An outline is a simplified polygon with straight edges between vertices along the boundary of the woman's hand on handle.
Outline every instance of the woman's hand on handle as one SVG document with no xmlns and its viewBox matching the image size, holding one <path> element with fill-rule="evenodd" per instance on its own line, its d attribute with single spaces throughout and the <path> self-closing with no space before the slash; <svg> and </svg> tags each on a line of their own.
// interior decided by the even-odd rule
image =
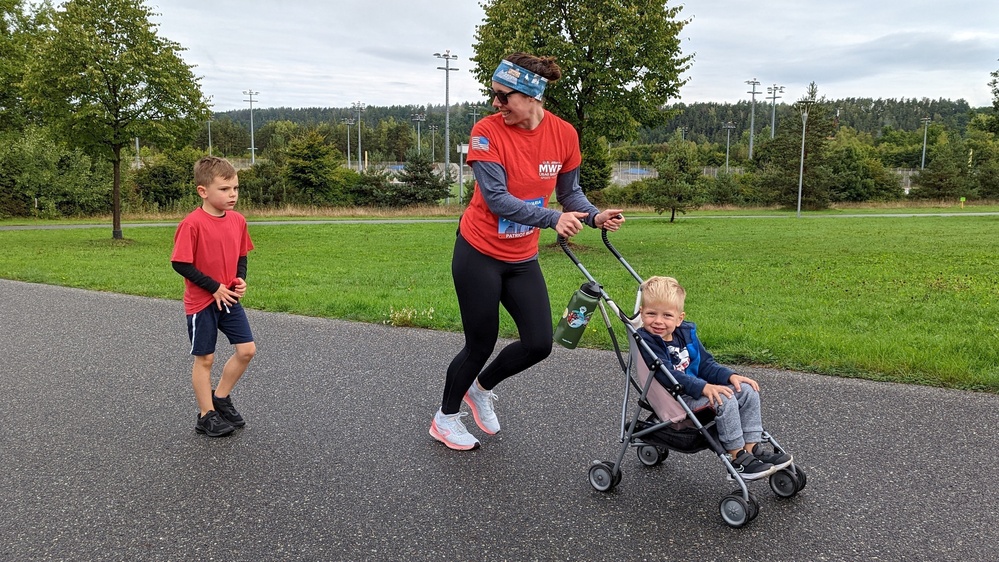
<svg viewBox="0 0 999 562">
<path fill-rule="evenodd" d="M 617 231 L 625 220 L 622 209 L 608 209 L 595 216 L 594 223 L 597 228 L 601 228 L 610 231 Z"/>
<path fill-rule="evenodd" d="M 568 238 L 576 234 L 582 230 L 583 226 L 583 220 L 587 218 L 588 214 L 584 212 L 563 212 L 560 217 L 555 227 L 555 229 L 559 235 Z"/>
</svg>

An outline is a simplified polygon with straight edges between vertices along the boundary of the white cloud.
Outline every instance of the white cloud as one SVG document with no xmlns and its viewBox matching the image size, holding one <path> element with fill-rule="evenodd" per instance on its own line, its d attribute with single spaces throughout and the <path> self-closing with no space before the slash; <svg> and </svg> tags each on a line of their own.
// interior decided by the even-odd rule
<svg viewBox="0 0 999 562">
<path fill-rule="evenodd" d="M 371 105 L 443 104 L 445 78 L 433 53 L 447 49 L 459 56 L 449 77 L 451 102 L 482 102 L 481 89 L 470 74 L 475 28 L 482 23 L 483 12 L 476 0 L 384 0 L 377 2 L 294 0 L 283 2 L 253 0 L 162 0 L 153 8 L 159 12 L 160 34 L 186 47 L 185 60 L 195 65 L 205 93 L 212 96 L 216 111 L 248 107 L 242 90 L 256 89 L 261 107 L 349 106 L 355 100 Z M 974 106 L 990 105 L 989 73 L 999 68 L 999 11 L 987 3 L 959 0 L 946 3 L 925 0 L 906 2 L 772 0 L 764 3 L 741 0 L 690 0 L 682 6 L 681 18 L 693 18 L 681 34 L 684 53 L 696 53 L 688 83 L 681 90 L 682 102 L 711 101 L 731 102 L 749 98 L 744 81 L 756 76 L 764 86 L 775 83 L 787 86 L 788 99 L 795 99 L 814 80 L 825 97 L 963 98 Z"/>
</svg>

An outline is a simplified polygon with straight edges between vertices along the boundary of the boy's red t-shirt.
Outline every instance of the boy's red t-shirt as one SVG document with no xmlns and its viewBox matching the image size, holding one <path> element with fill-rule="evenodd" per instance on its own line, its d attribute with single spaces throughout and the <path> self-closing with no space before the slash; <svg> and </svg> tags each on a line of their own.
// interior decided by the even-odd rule
<svg viewBox="0 0 999 562">
<path fill-rule="evenodd" d="M 581 160 L 578 137 L 574 128 L 567 122 L 546 110 L 539 127 L 531 130 L 506 125 L 501 114 L 493 114 L 477 122 L 472 130 L 467 161 L 495 162 L 503 166 L 507 176 L 507 189 L 511 195 L 531 204 L 546 207 L 555 189 L 558 174 L 563 170 L 569 171 L 579 167 Z M 491 212 L 480 192 L 476 188 L 460 223 L 460 233 L 473 247 L 484 254 L 503 261 L 512 262 L 527 260 L 537 254 L 540 229 L 507 221 Z"/>
<path fill-rule="evenodd" d="M 175 234 L 174 245 L 171 261 L 190 263 L 202 273 L 227 286 L 231 285 L 236 278 L 238 259 L 253 249 L 245 218 L 235 211 L 229 211 L 220 217 L 213 216 L 200 207 L 182 219 Z M 195 314 L 214 302 L 214 296 L 185 278 L 184 306 L 186 314 Z"/>
</svg>

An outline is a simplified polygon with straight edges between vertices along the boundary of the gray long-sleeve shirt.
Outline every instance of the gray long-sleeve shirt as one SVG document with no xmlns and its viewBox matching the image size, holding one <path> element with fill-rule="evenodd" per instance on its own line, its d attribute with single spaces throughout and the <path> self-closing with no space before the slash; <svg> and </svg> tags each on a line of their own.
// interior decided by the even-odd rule
<svg viewBox="0 0 999 562">
<path fill-rule="evenodd" d="M 544 228 L 555 228 L 562 213 L 556 210 L 529 204 L 508 192 L 506 171 L 501 164 L 492 162 L 472 161 L 471 167 L 480 191 L 490 211 L 498 216 L 520 224 Z M 589 213 L 585 221 L 590 227 L 595 227 L 594 220 L 599 211 L 586 197 L 579 183 L 579 167 L 571 170 L 560 172 L 556 180 L 556 199 L 565 211 L 576 211 Z"/>
</svg>

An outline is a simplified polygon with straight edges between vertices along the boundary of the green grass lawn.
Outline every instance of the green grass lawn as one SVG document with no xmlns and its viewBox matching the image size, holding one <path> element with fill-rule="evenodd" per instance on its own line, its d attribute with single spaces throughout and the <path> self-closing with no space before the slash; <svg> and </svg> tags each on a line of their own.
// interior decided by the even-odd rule
<svg viewBox="0 0 999 562">
<path fill-rule="evenodd" d="M 999 286 L 995 238 L 999 216 L 822 218 L 795 219 L 785 213 L 778 217 L 717 219 L 694 214 L 672 223 L 655 216 L 630 221 L 610 239 L 641 276 L 673 275 L 688 289 L 687 318 L 697 323 L 705 345 L 722 361 L 737 364 L 761 364 L 827 374 L 999 392 Z M 362 224 L 250 225 L 256 249 L 250 254 L 246 306 L 254 309 L 454 331 L 461 329 L 450 276 L 450 257 L 456 223 L 427 222 L 402 224 Z M 124 225 L 125 241 L 111 241 L 109 224 L 91 229 L 0 231 L 0 277 L 18 280 L 180 300 L 182 280 L 170 267 L 173 227 L 131 227 Z M 599 232 L 588 229 L 572 241 L 580 260 L 623 308 L 632 310 L 637 284 L 600 242 Z M 554 316 L 559 316 L 570 295 L 585 279 L 555 243 L 554 231 L 544 231 L 540 261 L 548 281 Z M 606 330 L 596 316 L 581 345 L 610 347 Z M 503 315 L 503 336 L 516 333 L 511 321 Z M 614 323 L 620 339 L 624 330 Z"/>
</svg>

